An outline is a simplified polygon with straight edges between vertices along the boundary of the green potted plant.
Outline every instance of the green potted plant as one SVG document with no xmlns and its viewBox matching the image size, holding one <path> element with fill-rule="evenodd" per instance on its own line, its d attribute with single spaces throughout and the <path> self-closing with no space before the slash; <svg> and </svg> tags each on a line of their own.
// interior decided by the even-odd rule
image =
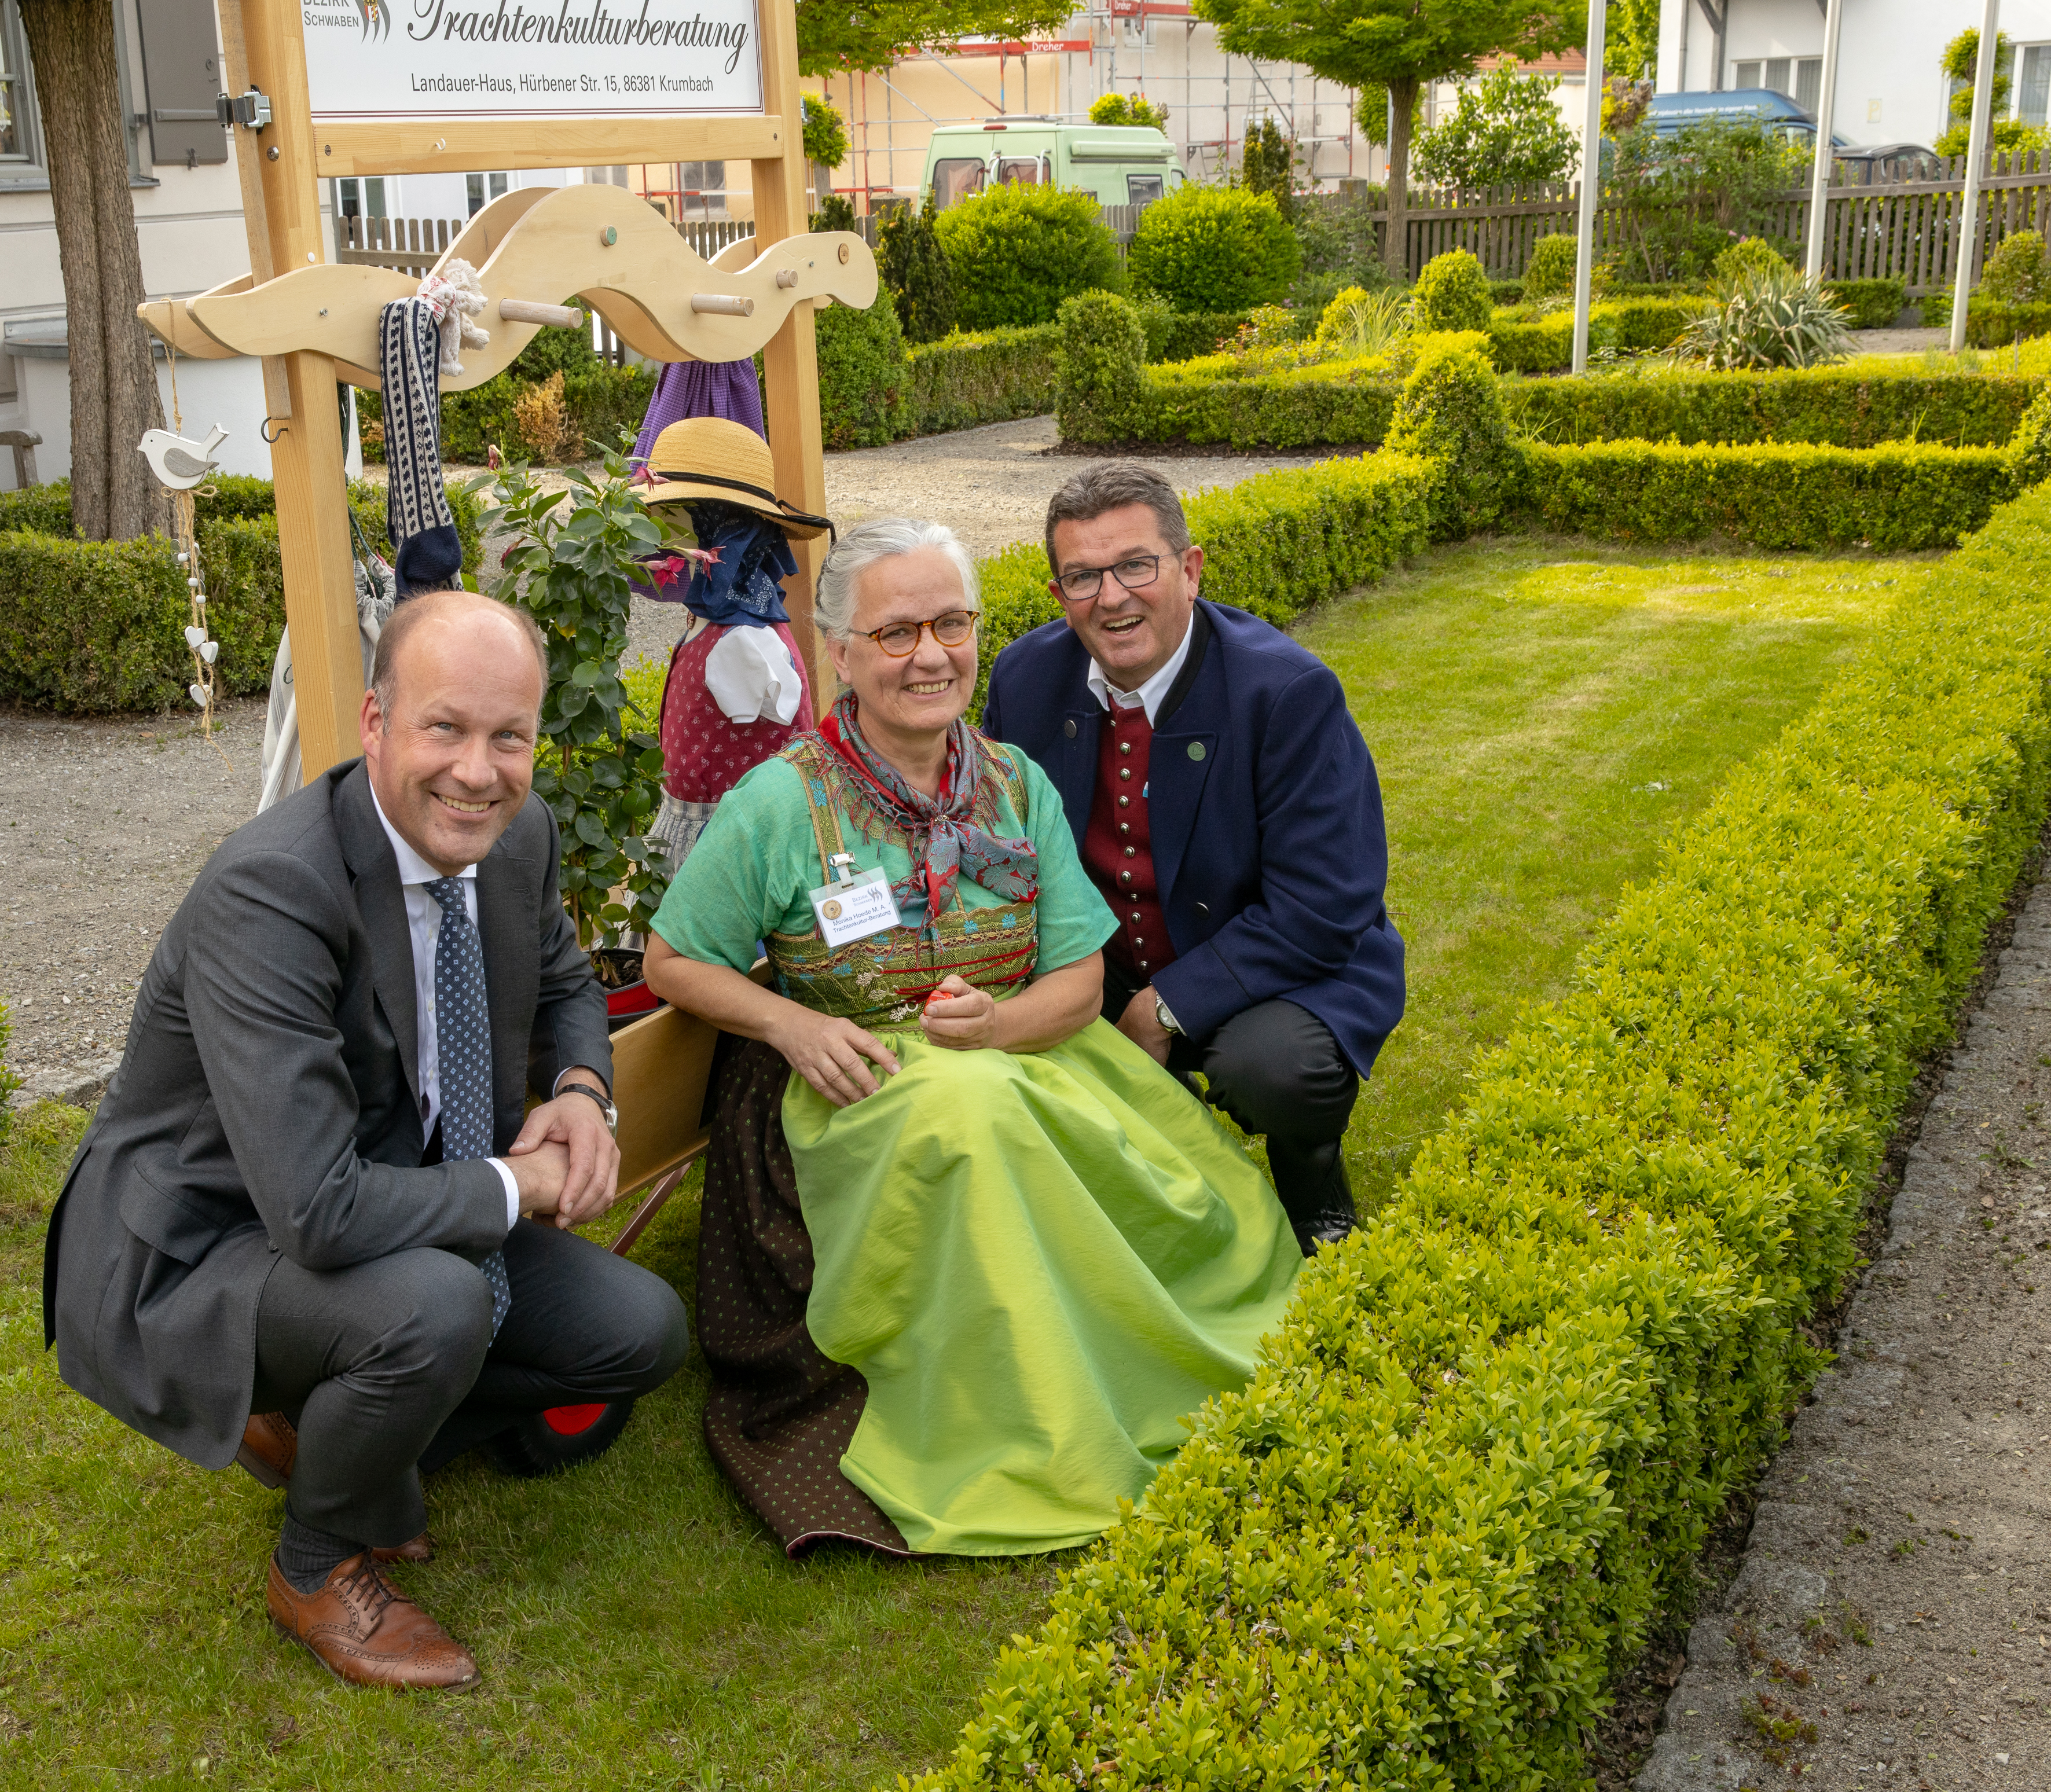
<svg viewBox="0 0 2051 1792">
<path fill-rule="evenodd" d="M 552 808 L 561 833 L 561 895 L 607 994 L 615 1025 L 658 1005 L 641 978 L 641 953 L 622 946 L 623 935 L 646 932 L 666 888 L 671 869 L 664 843 L 643 833 L 658 810 L 663 762 L 658 740 L 619 678 L 634 580 L 647 576 L 643 560 L 683 544 L 635 498 L 627 462 L 618 449 L 602 449 L 601 470 L 566 470 L 567 492 L 541 486 L 524 462 L 510 463 L 482 483 L 496 502 L 484 525 L 512 535 L 491 594 L 523 607 L 539 623 L 548 646 L 548 683 L 541 711 L 533 788 Z"/>
</svg>

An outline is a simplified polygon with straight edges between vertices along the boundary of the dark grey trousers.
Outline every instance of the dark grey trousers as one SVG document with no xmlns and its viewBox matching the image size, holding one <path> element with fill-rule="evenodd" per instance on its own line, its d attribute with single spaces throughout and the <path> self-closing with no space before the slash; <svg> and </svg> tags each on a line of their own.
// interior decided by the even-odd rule
<svg viewBox="0 0 2051 1792">
<path fill-rule="evenodd" d="M 490 1294 L 477 1266 L 438 1249 L 412 1249 L 341 1271 L 316 1273 L 281 1258 L 268 1279 L 258 1311 L 254 1411 L 284 1411 L 299 1433 L 287 1509 L 299 1523 L 355 1543 L 389 1548 L 415 1537 L 426 1524 L 420 1476 L 529 1413 L 553 1407 L 639 1397 L 663 1383 L 682 1363 L 689 1350 L 686 1310 L 666 1282 L 573 1233 L 523 1220 L 503 1246 L 514 1299 L 495 1341 L 490 1335 Z"/>
<path fill-rule="evenodd" d="M 1352 1201 L 1342 1145 L 1358 1091 L 1359 1079 L 1328 1027 L 1306 1009 L 1278 998 L 1254 1005 L 1228 1019 L 1205 1039 L 1174 1038 L 1167 1068 L 1177 1075 L 1203 1074 L 1210 1103 L 1226 1112 L 1244 1132 L 1264 1136 L 1276 1194 L 1293 1223 L 1307 1223 L 1328 1212 L 1350 1212 Z M 1139 988 L 1107 959 L 1102 1014 L 1115 1025 Z"/>
</svg>

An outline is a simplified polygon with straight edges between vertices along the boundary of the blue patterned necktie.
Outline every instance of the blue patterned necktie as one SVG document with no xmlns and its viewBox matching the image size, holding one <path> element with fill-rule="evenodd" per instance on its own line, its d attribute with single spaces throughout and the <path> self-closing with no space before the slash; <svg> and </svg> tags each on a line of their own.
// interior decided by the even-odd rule
<svg viewBox="0 0 2051 1792">
<path fill-rule="evenodd" d="M 444 1161 L 479 1160 L 492 1155 L 494 1130 L 491 1050 L 486 985 L 479 937 L 468 912 L 461 880 L 443 876 L 424 885 L 439 905 L 442 916 L 435 953 L 436 1040 L 440 1100 L 440 1124 Z M 503 1251 L 493 1251 L 479 1265 L 491 1291 L 494 1339 L 512 1302 Z"/>
</svg>

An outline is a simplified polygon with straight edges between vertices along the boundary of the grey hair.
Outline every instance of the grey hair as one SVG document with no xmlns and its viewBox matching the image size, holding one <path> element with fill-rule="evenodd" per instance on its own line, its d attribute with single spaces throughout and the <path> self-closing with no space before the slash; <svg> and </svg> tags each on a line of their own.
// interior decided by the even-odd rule
<svg viewBox="0 0 2051 1792">
<path fill-rule="evenodd" d="M 880 561 L 930 549 L 942 552 L 955 568 L 961 582 L 966 608 L 980 612 L 979 582 L 973 560 L 953 530 L 941 523 L 900 517 L 886 517 L 863 521 L 841 531 L 819 576 L 814 611 L 815 625 L 829 638 L 844 642 L 851 637 L 861 574 Z"/>
<path fill-rule="evenodd" d="M 1113 509 L 1141 503 L 1154 512 L 1163 543 L 1171 553 L 1180 554 L 1191 546 L 1191 538 L 1180 499 L 1169 481 L 1153 469 L 1136 461 L 1098 463 L 1073 476 L 1060 487 L 1050 499 L 1045 520 L 1045 546 L 1049 565 L 1057 576 L 1061 570 L 1055 560 L 1054 537 L 1056 525 L 1063 521 L 1088 521 Z"/>
</svg>

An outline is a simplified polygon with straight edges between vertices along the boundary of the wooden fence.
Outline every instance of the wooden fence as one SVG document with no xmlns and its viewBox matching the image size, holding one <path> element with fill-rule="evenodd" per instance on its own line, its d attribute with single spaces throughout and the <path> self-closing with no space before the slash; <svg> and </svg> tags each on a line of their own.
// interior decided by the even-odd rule
<svg viewBox="0 0 2051 1792">
<path fill-rule="evenodd" d="M 1879 185 L 1836 185 L 1828 193 L 1823 267 L 1829 279 L 1900 277 L 1911 295 L 1949 289 L 1955 277 L 1965 158 L 1955 158 L 1938 179 Z M 1519 279 L 1537 241 L 1547 234 L 1572 233 L 1577 227 L 1579 183 L 1559 183 L 1494 189 L 1479 194 L 1424 189 L 1410 194 L 1406 249 L 1412 277 L 1434 256 L 1457 248 L 1470 250 L 1494 279 Z M 1992 174 L 1983 181 L 1981 216 L 1974 246 L 1975 275 L 1986 255 L 2007 234 L 2051 226 L 2051 151 L 1996 154 Z M 1768 205 L 1763 234 L 1805 242 L 1811 195 L 1807 188 L 1778 195 Z M 1598 256 L 1628 248 L 1638 239 L 1629 207 L 1606 196 L 1596 210 L 1595 238 Z"/>
</svg>

